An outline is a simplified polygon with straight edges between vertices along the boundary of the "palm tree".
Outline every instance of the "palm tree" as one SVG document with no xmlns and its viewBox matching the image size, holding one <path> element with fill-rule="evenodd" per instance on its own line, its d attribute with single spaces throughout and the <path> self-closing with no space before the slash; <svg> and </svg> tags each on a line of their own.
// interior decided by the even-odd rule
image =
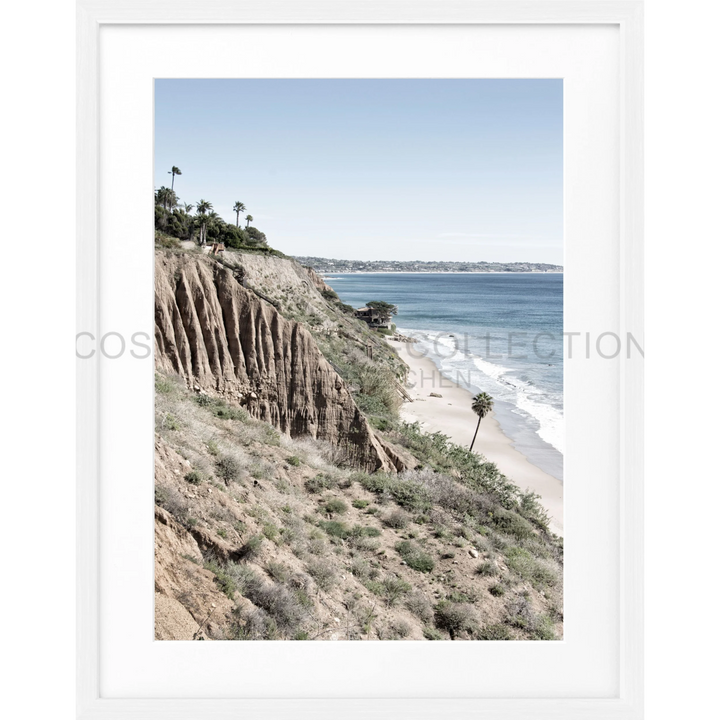
<svg viewBox="0 0 720 720">
<path fill-rule="evenodd" d="M 181 170 L 177 167 L 173 166 L 171 170 L 167 173 L 172 175 L 171 189 L 174 190 L 174 178 L 176 175 L 180 175 L 182 174 Z"/>
<path fill-rule="evenodd" d="M 236 227 L 239 227 L 239 214 L 245 211 L 246 209 L 245 205 L 240 201 L 236 201 L 232 210 L 236 212 Z"/>
<path fill-rule="evenodd" d="M 177 205 L 177 197 L 172 189 L 162 186 L 156 193 L 156 201 L 161 204 L 166 211 Z"/>
<path fill-rule="evenodd" d="M 246 220 L 247 220 L 246 229 L 250 226 L 250 221 L 251 223 L 254 219 L 252 215 L 247 215 Z"/>
<path fill-rule="evenodd" d="M 184 209 L 187 214 L 188 214 L 193 210 L 194 206 L 193 204 L 184 203 Z"/>
<path fill-rule="evenodd" d="M 470 451 L 472 451 L 473 447 L 479 428 L 481 420 L 493 409 L 493 398 L 486 393 L 482 392 L 473 397 L 471 408 L 478 416 L 478 421 L 473 439 L 470 446 Z"/>
<path fill-rule="evenodd" d="M 210 219 L 209 215 L 207 213 L 211 212 L 213 207 L 210 202 L 201 199 L 197 204 L 197 217 L 199 218 L 200 230 L 200 245 L 204 245 L 207 237 L 207 225 Z"/>
<path fill-rule="evenodd" d="M 202 227 L 204 232 L 202 244 L 207 244 L 208 240 L 209 230 L 224 225 L 224 221 L 220 215 L 215 211 L 211 209 L 207 214 L 202 216 Z"/>
</svg>

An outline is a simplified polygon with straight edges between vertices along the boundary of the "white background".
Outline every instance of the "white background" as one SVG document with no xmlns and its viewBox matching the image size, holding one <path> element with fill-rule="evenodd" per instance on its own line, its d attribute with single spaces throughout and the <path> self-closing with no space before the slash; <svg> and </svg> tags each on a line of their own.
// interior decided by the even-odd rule
<svg viewBox="0 0 720 720">
<path fill-rule="evenodd" d="M 110 698 L 147 697 L 374 697 L 611 697 L 619 695 L 616 615 L 618 534 L 617 417 L 618 378 L 623 359 L 584 358 L 578 351 L 564 364 L 567 449 L 565 456 L 565 570 L 564 643 L 353 643 L 350 650 L 345 643 L 153 643 L 151 604 L 153 585 L 153 526 L 151 517 L 153 462 L 152 362 L 128 358 L 101 361 L 100 578 L 101 696 Z M 106 27 L 100 33 L 100 305 L 101 331 L 144 332 L 153 337 L 152 250 L 147 240 L 151 215 L 152 77 L 224 76 L 337 77 L 564 77 L 565 223 L 565 328 L 589 332 L 592 338 L 616 326 L 618 247 L 618 29 L 611 26 L 568 28 L 549 26 L 333 27 Z"/>
</svg>

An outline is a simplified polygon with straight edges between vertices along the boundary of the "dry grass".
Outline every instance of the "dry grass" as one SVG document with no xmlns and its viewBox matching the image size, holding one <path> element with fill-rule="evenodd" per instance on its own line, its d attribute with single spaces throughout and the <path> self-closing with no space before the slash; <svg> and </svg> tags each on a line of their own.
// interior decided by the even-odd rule
<svg viewBox="0 0 720 720">
<path fill-rule="evenodd" d="M 308 438 L 292 439 L 245 414 L 226 411 L 221 401 L 201 401 L 176 378 L 159 376 L 157 386 L 158 435 L 177 455 L 177 472 L 170 466 L 157 484 L 157 502 L 197 538 L 218 591 L 235 603 L 232 616 L 216 623 L 211 636 L 241 639 L 549 639 L 562 636 L 562 578 L 557 549 L 511 511 L 499 512 L 495 499 L 455 478 L 428 468 L 396 475 L 368 474 L 346 466 L 346 456 L 326 443 Z M 193 610 L 209 601 L 185 589 L 182 603 Z M 468 554 L 468 547 L 480 551 L 477 559 Z"/>
</svg>

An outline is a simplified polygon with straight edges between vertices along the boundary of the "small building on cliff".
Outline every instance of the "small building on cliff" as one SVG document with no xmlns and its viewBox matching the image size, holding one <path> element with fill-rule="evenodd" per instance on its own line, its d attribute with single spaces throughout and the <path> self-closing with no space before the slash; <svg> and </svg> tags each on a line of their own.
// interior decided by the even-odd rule
<svg viewBox="0 0 720 720">
<path fill-rule="evenodd" d="M 364 321 L 372 328 L 380 328 L 389 329 L 391 319 L 387 314 L 376 308 L 365 307 L 354 310 L 355 317 Z"/>
</svg>

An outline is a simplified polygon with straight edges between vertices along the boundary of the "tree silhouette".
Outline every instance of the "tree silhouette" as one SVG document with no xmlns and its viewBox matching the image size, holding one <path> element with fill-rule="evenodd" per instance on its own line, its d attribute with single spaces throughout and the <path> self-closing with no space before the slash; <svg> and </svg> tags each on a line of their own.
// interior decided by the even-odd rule
<svg viewBox="0 0 720 720">
<path fill-rule="evenodd" d="M 181 170 L 177 167 L 173 166 L 171 170 L 167 173 L 172 175 L 171 188 L 173 191 L 174 189 L 174 178 L 176 175 L 180 175 L 182 174 Z"/>
<path fill-rule="evenodd" d="M 245 205 L 240 201 L 236 201 L 232 210 L 236 212 L 236 227 L 239 227 L 239 214 L 245 211 L 246 209 Z"/>
<path fill-rule="evenodd" d="M 473 397 L 471 406 L 473 411 L 478 415 L 478 421 L 473 439 L 470 446 L 470 451 L 472 451 L 477 435 L 481 420 L 493 409 L 493 398 L 486 393 L 482 392 Z"/>
</svg>

